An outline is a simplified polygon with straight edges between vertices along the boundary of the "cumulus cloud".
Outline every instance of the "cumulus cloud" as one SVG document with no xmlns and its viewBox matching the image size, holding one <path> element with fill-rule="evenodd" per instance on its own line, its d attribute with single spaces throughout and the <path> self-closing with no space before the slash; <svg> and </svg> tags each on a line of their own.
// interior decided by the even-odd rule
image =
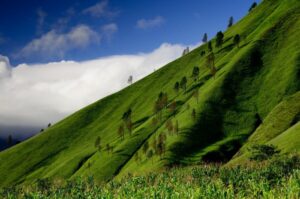
<svg viewBox="0 0 300 199">
<path fill-rule="evenodd" d="M 159 16 L 156 17 L 152 19 L 141 19 L 137 21 L 136 26 L 141 29 L 147 29 L 160 26 L 161 25 L 165 22 L 165 19 L 163 17 Z"/>
<path fill-rule="evenodd" d="M 10 63 L 8 57 L 0 55 L 0 82 L 1 84 L 1 79 L 3 79 L 10 76 L 11 70 L 10 70 L 11 68 Z"/>
<path fill-rule="evenodd" d="M 108 39 L 110 40 L 112 38 L 113 34 L 114 34 L 118 31 L 118 27 L 117 24 L 113 23 L 109 23 L 111 24 L 107 24 L 103 26 L 101 27 L 103 28 L 101 28 L 103 36 L 104 36 Z"/>
<path fill-rule="evenodd" d="M 83 14 L 88 14 L 94 17 L 100 18 L 101 17 L 113 17 L 117 15 L 118 13 L 118 12 L 110 10 L 109 5 L 108 6 L 109 2 L 108 0 L 104 0 L 94 5 L 83 10 Z"/>
<path fill-rule="evenodd" d="M 0 61 L 0 126 L 44 126 L 50 122 L 52 123 L 57 121 L 77 110 L 97 100 L 115 92 L 127 86 L 127 80 L 129 75 L 133 75 L 135 81 L 144 77 L 160 67 L 180 56 L 185 46 L 165 43 L 150 53 L 141 53 L 134 55 L 123 55 L 111 56 L 82 62 L 64 61 L 51 63 L 30 65 L 26 64 L 21 64 L 15 67 L 11 67 L 7 57 L 1 56 Z"/>
<path fill-rule="evenodd" d="M 66 52 L 75 48 L 83 48 L 94 42 L 99 42 L 100 38 L 97 32 L 96 32 L 86 25 L 78 25 L 70 30 L 69 32 L 65 33 L 60 33 L 55 30 L 52 30 L 38 38 L 33 40 L 26 45 L 20 52 L 17 56 L 20 57 L 26 57 L 37 56 L 39 55 L 43 57 L 46 56 L 58 57 L 62 58 Z"/>
</svg>

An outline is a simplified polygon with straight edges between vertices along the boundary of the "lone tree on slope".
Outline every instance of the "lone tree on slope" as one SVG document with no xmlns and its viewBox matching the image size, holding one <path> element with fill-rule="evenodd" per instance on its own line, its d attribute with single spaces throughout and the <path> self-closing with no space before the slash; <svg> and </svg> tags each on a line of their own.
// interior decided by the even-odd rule
<svg viewBox="0 0 300 199">
<path fill-rule="evenodd" d="M 185 76 L 181 79 L 180 86 L 184 91 L 185 92 L 186 91 L 187 83 L 187 79 Z"/>
<path fill-rule="evenodd" d="M 232 16 L 230 18 L 229 17 L 228 28 L 232 27 L 232 26 L 234 23 L 234 18 Z"/>
<path fill-rule="evenodd" d="M 100 153 L 101 147 L 101 138 L 98 136 L 95 141 L 95 147 Z"/>
<path fill-rule="evenodd" d="M 240 39 L 240 35 L 238 34 L 236 35 L 235 36 L 233 40 L 235 45 L 239 48 Z"/>
<path fill-rule="evenodd" d="M 205 43 L 207 43 L 208 39 L 207 33 L 206 32 L 203 36 L 202 42 Z"/>
<path fill-rule="evenodd" d="M 177 96 L 180 88 L 180 85 L 178 81 L 174 84 L 174 90 L 176 94 Z"/>
<path fill-rule="evenodd" d="M 193 68 L 192 75 L 192 76 L 195 82 L 198 81 L 199 74 L 199 70 L 200 71 L 198 66 L 196 66 Z"/>
<path fill-rule="evenodd" d="M 123 113 L 122 119 L 124 122 L 124 123 L 128 130 L 130 135 L 131 135 L 132 130 L 133 126 L 131 117 L 132 113 L 132 111 L 130 107 L 124 114 Z"/>
<path fill-rule="evenodd" d="M 222 47 L 224 35 L 222 31 L 219 31 L 216 36 L 216 47 Z"/>
<path fill-rule="evenodd" d="M 254 2 L 249 9 L 249 11 L 250 13 L 253 9 L 257 7 L 257 3 L 255 2 Z"/>
<path fill-rule="evenodd" d="M 132 84 L 133 82 L 133 76 L 131 74 L 128 79 L 128 84 Z"/>
<path fill-rule="evenodd" d="M 212 42 L 210 40 L 208 43 L 208 48 L 209 52 L 212 52 L 213 51 Z"/>
</svg>

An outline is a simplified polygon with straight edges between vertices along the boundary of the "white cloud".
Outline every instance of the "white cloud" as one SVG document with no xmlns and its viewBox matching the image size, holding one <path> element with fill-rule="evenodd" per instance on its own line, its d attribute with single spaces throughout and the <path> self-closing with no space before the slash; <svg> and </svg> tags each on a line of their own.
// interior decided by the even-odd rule
<svg viewBox="0 0 300 199">
<path fill-rule="evenodd" d="M 147 29 L 160 26 L 161 25 L 165 22 L 165 19 L 163 17 L 159 16 L 156 17 L 152 19 L 141 19 L 137 21 L 136 26 L 141 29 Z"/>
<path fill-rule="evenodd" d="M 26 45 L 20 52 L 17 56 L 20 57 L 42 56 L 53 57 L 58 57 L 62 58 L 66 52 L 75 48 L 83 48 L 96 41 L 97 42 L 99 41 L 100 37 L 96 32 L 86 25 L 78 25 L 70 30 L 69 32 L 65 33 L 59 33 L 55 30 L 52 30 L 38 38 L 33 40 Z"/>
<path fill-rule="evenodd" d="M 5 78 L 10 76 L 11 72 L 10 68 L 11 69 L 10 63 L 8 57 L 7 57 L 0 55 L 0 82 L 1 84 L 1 79 Z"/>
<path fill-rule="evenodd" d="M 69 114 L 101 98 L 117 91 L 127 86 L 127 80 L 129 75 L 133 75 L 135 81 L 144 77 L 160 67 L 180 56 L 185 46 L 168 44 L 163 44 L 151 53 L 142 53 L 134 55 L 122 55 L 106 57 L 83 62 L 65 61 L 52 63 L 28 65 L 26 64 L 21 64 L 15 67 L 10 67 L 8 59 L 2 56 L 0 58 L 0 97 L 0 126 L 44 126 L 50 122 L 56 122 Z M 75 38 L 80 36 L 73 34 Z"/>
<path fill-rule="evenodd" d="M 104 0 L 94 5 L 83 10 L 83 14 L 88 14 L 94 17 L 99 17 L 97 18 L 104 17 L 113 17 L 117 15 L 119 13 L 117 12 L 111 11 L 108 6 L 109 2 L 108 0 Z"/>
<path fill-rule="evenodd" d="M 118 31 L 118 27 L 117 24 L 113 23 L 109 23 L 111 24 L 107 24 L 103 26 L 101 27 L 103 28 L 101 28 L 103 36 L 104 36 L 108 39 L 110 40 L 112 38 L 113 34 L 114 34 Z"/>
</svg>

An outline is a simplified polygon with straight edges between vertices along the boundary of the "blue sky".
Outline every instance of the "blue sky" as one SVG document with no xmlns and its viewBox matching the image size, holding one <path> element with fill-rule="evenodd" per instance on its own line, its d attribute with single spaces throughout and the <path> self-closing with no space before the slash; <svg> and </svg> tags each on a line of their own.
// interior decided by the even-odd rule
<svg viewBox="0 0 300 199">
<path fill-rule="evenodd" d="M 68 60 L 87 60 L 109 55 L 134 54 L 141 52 L 149 52 L 164 43 L 181 44 L 195 44 L 200 41 L 203 33 L 207 32 L 210 37 L 215 35 L 217 31 L 225 29 L 230 16 L 234 17 L 235 21 L 246 15 L 250 5 L 255 1 L 251 0 L 149 0 L 66 0 L 29 0 L 25 1 L 7 0 L 1 0 L 0 13 L 1 22 L 0 31 L 0 54 L 7 56 L 13 65 L 24 63 L 43 63 L 51 61 Z M 76 39 L 70 39 L 61 44 L 59 39 L 66 40 L 72 35 L 72 30 L 74 34 L 83 35 L 82 41 L 76 43 Z M 52 46 L 53 41 L 56 46 Z M 35 44 L 31 43 L 36 40 Z"/>
</svg>

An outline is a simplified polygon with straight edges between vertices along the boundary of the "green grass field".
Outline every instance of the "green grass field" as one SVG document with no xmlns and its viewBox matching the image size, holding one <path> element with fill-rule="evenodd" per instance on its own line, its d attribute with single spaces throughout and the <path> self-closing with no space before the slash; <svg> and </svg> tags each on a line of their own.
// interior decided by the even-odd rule
<svg viewBox="0 0 300 199">
<path fill-rule="evenodd" d="M 283 153 L 299 152 L 300 146 L 299 131 L 300 96 L 300 0 L 264 0 L 262 3 L 236 24 L 224 32 L 224 44 L 220 47 L 215 47 L 215 39 L 212 40 L 216 71 L 215 78 L 211 74 L 211 70 L 207 67 L 208 45 L 204 44 L 182 57 L 172 62 L 141 80 L 116 93 L 98 101 L 75 113 L 47 129 L 42 133 L 0 153 L 0 187 L 21 184 L 28 184 L 39 179 L 53 179 L 58 178 L 69 180 L 91 176 L 97 181 L 105 181 L 122 179 L 129 174 L 138 175 L 158 171 L 167 166 L 180 166 L 198 164 L 202 162 L 223 163 L 230 165 L 246 164 L 248 155 L 246 149 L 254 143 L 273 144 L 279 147 Z M 118 134 L 118 129 L 123 122 L 122 116 L 129 108 L 133 111 L 131 115 L 133 128 L 131 134 L 126 129 L 124 141 Z M 162 109 L 160 118 L 152 110 L 160 92 L 168 93 L 167 108 Z M 150 150 L 156 152 L 154 142 L 158 140 L 161 134 L 165 136 L 165 151 L 160 155 L 146 156 Z M 187 90 L 180 89 L 178 93 L 174 90 L 174 83 L 187 76 Z M 194 66 L 199 66 L 200 72 L 199 77 L 195 82 L 191 76 Z M 299 183 L 299 172 L 283 179 L 288 187 L 289 177 Z M 178 132 L 168 132 L 167 123 L 175 125 L 177 120 Z M 233 42 L 233 38 L 237 33 L 242 37 L 238 48 Z M 209 189 L 222 189 L 222 183 L 217 180 Z M 95 148 L 95 141 L 99 135 L 101 139 L 101 150 Z M 172 175 L 177 179 L 181 174 L 177 169 Z M 111 153 L 106 150 L 107 143 L 114 148 Z M 120 192 L 133 191 L 125 185 Z M 189 191 L 183 184 L 179 191 Z M 199 94 L 198 102 L 194 96 L 196 89 Z M 150 144 L 145 153 L 143 148 L 146 143 Z M 176 107 L 171 111 L 171 105 L 176 101 Z M 141 177 L 127 183 L 136 183 Z M 232 194 L 228 188 L 228 192 L 219 194 Z M 140 189 L 145 192 L 150 188 Z M 182 170 L 188 173 L 193 170 Z M 270 194 L 277 194 L 276 190 Z M 205 55 L 200 54 L 205 50 Z"/>
<path fill-rule="evenodd" d="M 170 171 L 167 170 L 140 176 L 134 176 L 130 173 L 119 180 L 114 180 L 107 183 L 96 184 L 92 176 L 84 179 L 78 178 L 65 182 L 59 179 L 51 181 L 49 179 L 39 180 L 34 184 L 22 186 L 0 189 L 0 197 L 5 199 L 8 198 L 142 198 L 176 198 L 180 199 L 185 198 L 203 198 L 207 199 L 226 198 L 300 198 L 300 160 L 298 156 L 283 157 L 285 158 L 275 159 L 262 163 L 257 163 L 253 162 L 246 167 L 225 168 L 217 164 L 203 165 L 181 168 L 174 168 Z"/>
</svg>

